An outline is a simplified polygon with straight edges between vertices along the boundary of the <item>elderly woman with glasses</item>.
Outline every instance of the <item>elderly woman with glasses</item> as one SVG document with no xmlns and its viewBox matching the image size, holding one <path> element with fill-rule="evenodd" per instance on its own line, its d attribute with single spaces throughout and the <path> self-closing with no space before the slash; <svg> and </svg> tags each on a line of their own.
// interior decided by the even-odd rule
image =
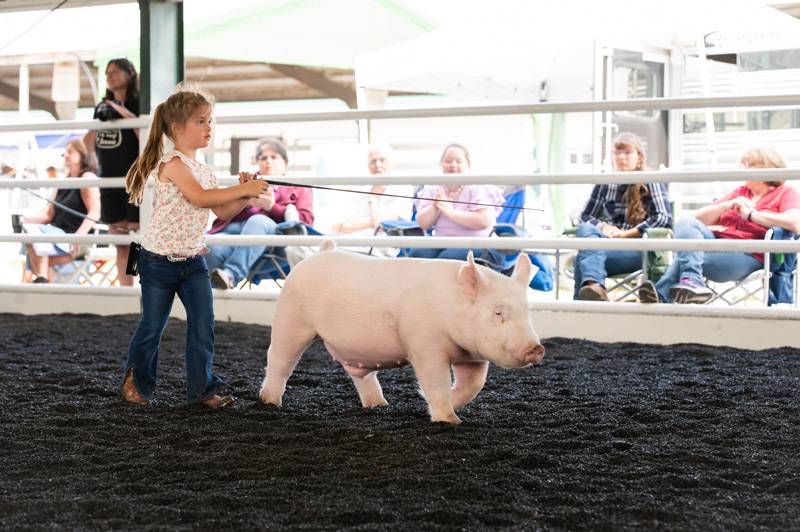
<svg viewBox="0 0 800 532">
<path fill-rule="evenodd" d="M 310 226 L 314 222 L 312 190 L 308 188 L 291 186 L 271 186 L 260 197 L 251 200 L 241 212 L 228 221 L 218 219 L 213 222 L 209 234 L 245 235 L 251 236 L 272 235 L 276 233 L 277 226 L 279 222 L 298 220 Z M 212 287 L 223 289 L 232 288 L 247 277 L 249 271 L 266 249 L 267 245 L 245 246 L 235 246 L 218 245 L 211 246 L 206 259 L 211 276 Z M 269 138 L 259 141 L 256 151 L 256 159 L 259 167 L 258 174 L 265 176 L 279 176 L 285 173 L 288 163 L 287 147 L 279 139 Z"/>
</svg>

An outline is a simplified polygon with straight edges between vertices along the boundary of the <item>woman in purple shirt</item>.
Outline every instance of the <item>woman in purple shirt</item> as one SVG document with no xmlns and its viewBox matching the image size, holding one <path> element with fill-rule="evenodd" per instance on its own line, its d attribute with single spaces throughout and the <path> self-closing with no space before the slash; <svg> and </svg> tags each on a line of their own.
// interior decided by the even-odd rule
<svg viewBox="0 0 800 532">
<path fill-rule="evenodd" d="M 459 236 L 482 237 L 489 236 L 495 224 L 500 208 L 483 206 L 478 204 L 502 205 L 504 198 L 500 188 L 493 185 L 436 185 L 424 187 L 419 193 L 416 205 L 418 210 L 416 221 L 424 230 L 433 229 L 434 236 Z M 444 149 L 440 161 L 442 171 L 446 174 L 468 173 L 470 166 L 470 157 L 466 148 L 458 144 L 450 144 Z M 419 248 L 412 250 L 410 256 L 420 258 L 439 258 L 465 260 L 469 249 L 463 248 L 447 248 L 441 249 Z M 478 257 L 485 252 L 480 249 L 473 249 L 473 253 Z M 458 201 L 467 203 L 451 203 L 442 200 Z M 495 252 L 488 249 L 489 254 Z"/>
</svg>

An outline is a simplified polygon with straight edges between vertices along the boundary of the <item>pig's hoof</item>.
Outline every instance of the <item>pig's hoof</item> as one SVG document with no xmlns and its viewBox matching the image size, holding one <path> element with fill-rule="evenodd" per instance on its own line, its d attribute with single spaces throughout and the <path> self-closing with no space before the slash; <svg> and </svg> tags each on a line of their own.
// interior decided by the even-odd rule
<svg viewBox="0 0 800 532">
<path fill-rule="evenodd" d="M 263 405 L 269 406 L 280 407 L 282 406 L 282 401 L 279 400 L 277 401 L 266 399 L 262 397 L 259 402 Z"/>
<path fill-rule="evenodd" d="M 444 417 L 432 417 L 431 420 L 434 423 L 446 423 L 450 424 L 455 425 L 461 424 L 462 422 L 458 416 L 454 414 Z"/>
<path fill-rule="evenodd" d="M 365 402 L 361 405 L 365 408 L 369 409 L 383 407 L 388 406 L 389 402 L 384 399 L 385 400 L 375 401 Z"/>
</svg>

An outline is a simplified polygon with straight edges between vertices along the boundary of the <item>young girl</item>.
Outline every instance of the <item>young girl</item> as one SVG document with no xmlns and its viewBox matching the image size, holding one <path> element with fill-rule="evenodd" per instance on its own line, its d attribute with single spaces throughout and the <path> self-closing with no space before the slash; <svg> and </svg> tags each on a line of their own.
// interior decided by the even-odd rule
<svg viewBox="0 0 800 532">
<path fill-rule="evenodd" d="M 642 184 L 606 184 L 594 186 L 589 199 L 580 216 L 581 222 L 577 229 L 577 238 L 641 238 L 648 227 L 672 227 L 672 212 L 665 185 L 661 183 Z M 608 295 L 604 284 L 606 277 L 633 272 L 641 268 L 643 260 L 642 251 L 610 250 L 580 250 L 574 264 L 574 299 L 608 301 Z M 646 156 L 640 137 L 630 133 L 622 133 L 613 140 L 613 158 L 615 169 L 621 172 L 644 171 L 646 162 Z"/>
<path fill-rule="evenodd" d="M 229 218 L 240 212 L 249 199 L 258 197 L 269 185 L 264 181 L 240 177 L 240 184 L 226 189 L 217 189 L 217 180 L 210 167 L 195 160 L 196 151 L 207 146 L 211 137 L 212 100 L 198 91 L 180 89 L 155 109 L 147 145 L 126 176 L 126 188 L 134 204 L 140 204 L 146 179 L 151 175 L 155 176 L 152 219 L 144 234 L 138 263 L 142 297 L 142 314 L 139 325 L 130 343 L 122 390 L 124 401 L 139 405 L 147 405 L 155 387 L 159 344 L 176 293 L 181 300 L 187 313 L 186 369 L 188 402 L 214 408 L 229 406 L 234 398 L 219 396 L 216 392 L 226 385 L 212 372 L 214 331 L 213 301 L 207 266 L 203 254 L 205 250 L 203 237 L 211 209 L 219 218 Z M 163 153 L 162 142 L 165 135 L 175 146 Z"/>
</svg>

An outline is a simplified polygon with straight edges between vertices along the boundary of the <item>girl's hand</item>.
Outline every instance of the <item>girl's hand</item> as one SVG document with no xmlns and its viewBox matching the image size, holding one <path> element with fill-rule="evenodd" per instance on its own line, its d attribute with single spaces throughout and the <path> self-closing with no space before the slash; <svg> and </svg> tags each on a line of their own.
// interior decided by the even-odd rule
<svg viewBox="0 0 800 532">
<path fill-rule="evenodd" d="M 78 256 L 80 252 L 80 244 L 75 243 L 71 243 L 73 244 L 70 244 L 70 256 L 74 258 Z"/>
<path fill-rule="evenodd" d="M 243 197 L 257 198 L 266 192 L 269 186 L 268 182 L 258 179 L 253 179 L 242 184 L 244 195 L 243 193 Z"/>
<path fill-rule="evenodd" d="M 255 177 L 256 176 L 252 173 L 248 172 L 240 172 L 239 175 L 239 184 L 243 184 L 254 179 Z"/>
</svg>

